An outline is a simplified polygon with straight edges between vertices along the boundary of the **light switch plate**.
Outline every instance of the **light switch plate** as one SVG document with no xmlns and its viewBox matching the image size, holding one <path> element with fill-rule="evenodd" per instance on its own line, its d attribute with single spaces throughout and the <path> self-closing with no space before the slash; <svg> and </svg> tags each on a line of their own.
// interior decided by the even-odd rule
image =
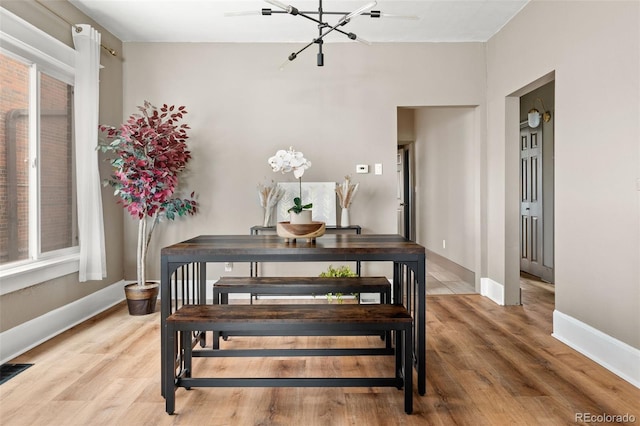
<svg viewBox="0 0 640 426">
<path fill-rule="evenodd" d="M 361 164 L 356 166 L 356 173 L 360 174 L 365 173 L 369 173 L 369 167 L 370 166 Z"/>
</svg>

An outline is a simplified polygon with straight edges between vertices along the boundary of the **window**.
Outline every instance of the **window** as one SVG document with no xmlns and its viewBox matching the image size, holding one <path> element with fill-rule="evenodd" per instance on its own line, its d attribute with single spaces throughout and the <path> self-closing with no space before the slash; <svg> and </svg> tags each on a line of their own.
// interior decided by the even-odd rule
<svg viewBox="0 0 640 426">
<path fill-rule="evenodd" d="M 60 269 L 60 262 L 77 261 L 78 239 L 76 213 L 74 148 L 73 143 L 73 68 L 69 66 L 69 48 L 14 16 L 15 22 L 6 21 L 3 11 L 3 25 L 8 22 L 6 34 L 3 28 L 0 52 L 0 276 L 3 282 L 0 295 L 9 291 L 5 285 L 7 277 L 19 278 L 21 287 L 77 271 L 77 265 Z M 25 279 L 24 274 L 38 270 L 38 276 Z M 43 269 L 55 270 L 54 275 L 42 273 Z M 21 24 L 19 32 L 12 24 Z"/>
<path fill-rule="evenodd" d="M 4 76 L 0 102 L 0 121 L 2 125 L 0 144 L 0 199 L 6 200 L 0 208 L 0 229 L 6 230 L 0 238 L 0 265 L 19 261 L 39 259 L 57 251 L 78 245 L 74 209 L 73 157 L 71 108 L 72 86 L 37 70 L 37 65 L 31 65 L 12 58 L 0 53 L 0 73 Z M 36 91 L 36 96 L 30 96 L 30 88 Z M 30 117 L 35 117 L 35 123 L 30 124 Z"/>
</svg>

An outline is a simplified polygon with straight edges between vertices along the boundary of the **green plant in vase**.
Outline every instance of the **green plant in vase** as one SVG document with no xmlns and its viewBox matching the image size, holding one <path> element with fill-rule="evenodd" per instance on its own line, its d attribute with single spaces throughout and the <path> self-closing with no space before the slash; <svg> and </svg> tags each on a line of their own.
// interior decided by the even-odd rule
<svg viewBox="0 0 640 426">
<path fill-rule="evenodd" d="M 302 206 L 302 202 L 300 197 L 295 197 L 293 201 L 294 201 L 294 206 L 293 206 L 286 211 L 290 213 L 293 212 L 297 214 L 300 214 L 303 210 L 307 209 L 311 209 L 313 205 L 310 203 Z"/>
</svg>

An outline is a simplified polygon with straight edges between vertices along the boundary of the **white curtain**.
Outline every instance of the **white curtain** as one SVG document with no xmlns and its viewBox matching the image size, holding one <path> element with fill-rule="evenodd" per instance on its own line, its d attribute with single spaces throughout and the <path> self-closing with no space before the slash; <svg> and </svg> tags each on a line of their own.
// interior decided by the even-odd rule
<svg viewBox="0 0 640 426">
<path fill-rule="evenodd" d="M 100 280 L 106 277 L 106 259 L 100 175 L 99 177 L 97 142 L 98 138 L 99 71 L 100 63 L 101 34 L 88 25 L 77 25 L 72 28 L 73 40 L 76 51 L 74 107 L 75 129 L 78 220 L 80 243 L 80 258 L 79 281 Z"/>
</svg>

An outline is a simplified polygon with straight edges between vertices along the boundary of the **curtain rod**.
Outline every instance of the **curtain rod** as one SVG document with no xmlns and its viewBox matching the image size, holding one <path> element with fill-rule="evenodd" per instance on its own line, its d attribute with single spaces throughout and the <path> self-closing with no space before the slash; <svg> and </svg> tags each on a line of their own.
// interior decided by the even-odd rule
<svg viewBox="0 0 640 426">
<path fill-rule="evenodd" d="M 60 19 L 75 29 L 76 32 L 80 32 L 83 30 L 78 26 L 70 22 L 66 19 L 48 7 L 43 3 L 39 0 L 35 0 L 35 2 Z M 113 49 L 108 47 L 101 43 L 101 47 L 111 54 L 112 56 L 117 57 L 117 52 Z"/>
</svg>

